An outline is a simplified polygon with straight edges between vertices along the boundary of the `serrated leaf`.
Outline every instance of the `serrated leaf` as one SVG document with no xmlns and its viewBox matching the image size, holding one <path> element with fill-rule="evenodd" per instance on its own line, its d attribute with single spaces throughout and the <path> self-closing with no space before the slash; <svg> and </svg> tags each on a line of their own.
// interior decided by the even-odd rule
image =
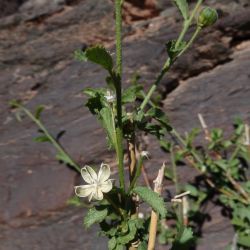
<svg viewBox="0 0 250 250">
<path fill-rule="evenodd" d="M 85 53 L 87 60 L 97 64 L 101 66 L 105 69 L 109 71 L 112 71 L 113 65 L 113 61 L 111 56 L 104 47 L 100 46 L 95 46 L 97 47 L 88 48 L 85 52 Z"/>
<path fill-rule="evenodd" d="M 40 116 L 43 110 L 44 110 L 44 106 L 42 105 L 40 105 L 36 108 L 35 115 L 34 114 L 35 118 L 39 120 L 40 118 Z"/>
<path fill-rule="evenodd" d="M 163 199 L 160 195 L 150 189 L 146 187 L 135 187 L 133 190 L 133 192 L 139 195 L 141 199 L 150 205 L 154 211 L 160 214 L 162 218 L 165 218 L 167 213 L 166 207 Z"/>
<path fill-rule="evenodd" d="M 189 16 L 189 10 L 187 0 L 174 0 L 175 3 L 182 15 L 185 20 L 187 20 Z"/>
<path fill-rule="evenodd" d="M 39 136 L 35 138 L 34 137 L 34 141 L 39 142 L 50 142 L 50 140 L 46 135 L 42 135 L 40 136 Z"/>
<path fill-rule="evenodd" d="M 122 103 L 129 103 L 134 102 L 142 89 L 143 89 L 142 86 L 136 85 L 132 85 L 134 86 L 131 86 L 125 90 L 123 92 L 122 99 Z"/>
<path fill-rule="evenodd" d="M 134 239 L 137 231 L 137 229 L 135 224 L 136 223 L 131 220 L 128 223 L 128 229 L 129 229 L 127 234 L 125 235 L 119 236 L 117 239 L 117 243 L 122 244 L 120 245 L 125 245 L 127 244 Z"/>
<path fill-rule="evenodd" d="M 84 224 L 86 228 L 88 228 L 92 225 L 96 223 L 100 223 L 101 222 L 105 219 L 108 214 L 108 210 L 107 208 L 100 210 L 95 209 L 97 208 L 90 208 L 88 212 L 84 219 Z"/>
</svg>

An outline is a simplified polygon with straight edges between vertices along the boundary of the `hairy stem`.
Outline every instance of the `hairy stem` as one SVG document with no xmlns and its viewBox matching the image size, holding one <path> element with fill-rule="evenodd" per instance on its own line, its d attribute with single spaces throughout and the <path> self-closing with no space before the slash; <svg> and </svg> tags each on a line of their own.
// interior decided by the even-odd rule
<svg viewBox="0 0 250 250">
<path fill-rule="evenodd" d="M 117 144 L 117 153 L 118 163 L 119 177 L 120 185 L 123 190 L 125 190 L 124 169 L 123 159 L 124 161 L 123 143 L 122 120 L 122 1 L 120 0 L 115 0 L 115 18 L 116 40 L 116 73 L 117 75 L 115 83 L 116 87 L 116 95 L 117 101 L 116 105 L 117 111 L 117 126 L 116 130 Z"/>
</svg>

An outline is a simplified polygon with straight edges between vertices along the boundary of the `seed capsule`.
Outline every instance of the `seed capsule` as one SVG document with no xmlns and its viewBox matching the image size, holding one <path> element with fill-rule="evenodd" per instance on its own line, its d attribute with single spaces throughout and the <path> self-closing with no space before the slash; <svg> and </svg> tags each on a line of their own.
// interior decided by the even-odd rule
<svg viewBox="0 0 250 250">
<path fill-rule="evenodd" d="M 208 7 L 206 7 L 202 9 L 199 15 L 197 22 L 198 26 L 200 26 L 202 28 L 207 27 L 212 25 L 217 21 L 218 17 L 217 11 L 215 9 Z"/>
</svg>

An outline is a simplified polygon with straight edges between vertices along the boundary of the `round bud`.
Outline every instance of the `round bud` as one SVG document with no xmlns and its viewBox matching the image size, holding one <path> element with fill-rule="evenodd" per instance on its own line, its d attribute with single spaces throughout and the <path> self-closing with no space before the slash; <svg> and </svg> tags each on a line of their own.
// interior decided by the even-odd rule
<svg viewBox="0 0 250 250">
<path fill-rule="evenodd" d="M 212 25 L 217 21 L 218 17 L 217 11 L 215 9 L 208 7 L 204 7 L 199 14 L 197 22 L 198 26 L 200 26 L 202 28 L 207 27 Z"/>
</svg>

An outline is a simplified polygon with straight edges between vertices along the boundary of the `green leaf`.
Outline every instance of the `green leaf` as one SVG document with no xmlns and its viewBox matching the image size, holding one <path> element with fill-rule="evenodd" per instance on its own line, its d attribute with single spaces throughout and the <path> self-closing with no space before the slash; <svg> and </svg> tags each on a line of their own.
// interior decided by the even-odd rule
<svg viewBox="0 0 250 250">
<path fill-rule="evenodd" d="M 141 242 L 139 246 L 138 245 L 138 250 L 147 250 L 147 243 L 145 242 Z"/>
<path fill-rule="evenodd" d="M 84 51 L 80 49 L 78 49 L 74 51 L 74 56 L 75 60 L 80 61 L 85 61 L 86 62 L 88 60 Z"/>
<path fill-rule="evenodd" d="M 185 190 L 190 192 L 190 195 L 196 197 L 199 195 L 199 191 L 198 190 L 195 186 L 188 184 L 185 185 Z"/>
<path fill-rule="evenodd" d="M 124 249 L 123 245 L 116 245 L 116 246 L 115 250 L 124 250 Z"/>
<path fill-rule="evenodd" d="M 104 107 L 106 108 L 101 109 L 100 114 L 99 112 L 101 122 L 107 133 L 109 141 L 110 141 L 113 147 L 115 147 L 116 143 L 116 136 L 114 124 L 112 118 L 112 113 L 111 109 Z"/>
<path fill-rule="evenodd" d="M 131 241 L 135 239 L 135 237 L 137 230 L 135 223 L 133 220 L 129 220 L 131 221 L 128 221 L 128 225 L 129 229 L 128 234 L 121 236 L 117 238 L 117 243 L 122 244 L 120 245 L 125 245 L 129 243 Z"/>
<path fill-rule="evenodd" d="M 171 143 L 165 140 L 160 140 L 160 145 L 162 149 L 166 152 L 170 152 L 171 144 Z"/>
<path fill-rule="evenodd" d="M 150 109 L 149 109 L 146 114 L 146 116 L 151 117 L 159 122 L 163 125 L 169 130 L 171 130 L 172 129 L 170 125 L 169 124 L 169 120 L 165 113 L 159 108 L 158 107 L 154 107 Z"/>
<path fill-rule="evenodd" d="M 35 115 L 34 115 L 36 119 L 38 119 L 39 121 L 40 117 L 40 116 L 43 110 L 44 110 L 44 106 L 43 105 L 39 105 L 36 110 L 35 113 Z"/>
<path fill-rule="evenodd" d="M 123 92 L 122 99 L 122 103 L 130 103 L 135 101 L 139 94 L 142 89 L 143 89 L 142 86 L 136 85 L 132 85 L 134 86 L 131 86 L 125 90 Z"/>
<path fill-rule="evenodd" d="M 163 198 L 157 193 L 146 187 L 142 187 L 138 186 L 133 189 L 133 192 L 139 195 L 141 199 L 147 203 L 151 206 L 153 210 L 160 214 L 162 218 L 165 218 L 167 213 L 167 212 Z"/>
<path fill-rule="evenodd" d="M 174 0 L 175 3 L 182 15 L 185 20 L 187 20 L 189 16 L 189 10 L 187 0 Z"/>
<path fill-rule="evenodd" d="M 21 104 L 21 102 L 17 100 L 14 99 L 9 101 L 9 106 L 12 108 L 19 108 Z"/>
<path fill-rule="evenodd" d="M 57 152 L 56 159 L 65 163 L 66 164 L 71 164 L 72 163 L 69 157 L 65 154 L 61 152 L 59 152 L 58 154 Z"/>
<path fill-rule="evenodd" d="M 103 107 L 103 105 L 101 99 L 102 98 L 101 94 L 97 91 L 93 90 L 95 89 L 87 88 L 89 89 L 84 90 L 84 93 L 90 97 L 87 102 L 86 105 L 91 113 L 96 115 Z"/>
<path fill-rule="evenodd" d="M 172 169 L 170 168 L 166 168 L 164 172 L 165 177 L 173 181 L 174 181 L 174 174 Z"/>
<path fill-rule="evenodd" d="M 214 164 L 224 170 L 227 170 L 228 166 L 227 160 L 221 159 L 219 160 L 214 161 Z"/>
<path fill-rule="evenodd" d="M 115 249 L 116 245 L 116 239 L 117 238 L 113 237 L 108 241 L 108 249 L 111 250 Z"/>
<path fill-rule="evenodd" d="M 184 41 L 183 41 L 179 43 L 178 47 L 176 47 L 176 40 L 173 40 L 169 41 L 166 45 L 167 51 L 170 59 L 173 61 L 178 55 L 185 47 L 187 43 Z"/>
<path fill-rule="evenodd" d="M 81 207 L 83 204 L 79 197 L 75 195 L 74 196 L 68 199 L 67 202 L 68 205 L 72 205 L 77 207 Z"/>
<path fill-rule="evenodd" d="M 158 139 L 162 139 L 162 138 L 165 134 L 166 130 L 163 128 L 161 127 L 163 126 L 156 124 L 152 124 L 148 123 L 142 128 L 143 127 L 139 127 L 143 129 L 142 130 L 157 137 Z"/>
<path fill-rule="evenodd" d="M 100 46 L 96 46 L 96 47 L 89 48 L 85 51 L 85 55 L 88 61 L 90 61 L 97 64 L 101 66 L 105 69 L 109 71 L 112 71 L 113 65 L 113 60 L 111 56 L 104 47 Z"/>
<path fill-rule="evenodd" d="M 238 235 L 238 239 L 237 243 L 243 246 L 248 248 L 249 246 L 250 248 L 250 234 L 246 235 L 247 234 L 240 234 Z"/>
<path fill-rule="evenodd" d="M 34 141 L 39 142 L 50 142 L 50 140 L 46 135 L 42 135 L 40 136 L 39 136 L 35 138 L 34 137 Z"/>
<path fill-rule="evenodd" d="M 171 250 L 184 250 L 189 249 L 189 247 L 193 242 L 194 238 L 193 233 L 191 228 L 186 228 L 180 228 L 176 237 L 175 241 L 173 243 Z"/>
<path fill-rule="evenodd" d="M 108 210 L 107 208 L 100 210 L 95 209 L 97 208 L 91 208 L 88 212 L 84 219 L 84 224 L 86 228 L 88 228 L 94 224 L 95 223 L 99 223 L 103 221 L 106 217 L 108 214 Z"/>
</svg>

